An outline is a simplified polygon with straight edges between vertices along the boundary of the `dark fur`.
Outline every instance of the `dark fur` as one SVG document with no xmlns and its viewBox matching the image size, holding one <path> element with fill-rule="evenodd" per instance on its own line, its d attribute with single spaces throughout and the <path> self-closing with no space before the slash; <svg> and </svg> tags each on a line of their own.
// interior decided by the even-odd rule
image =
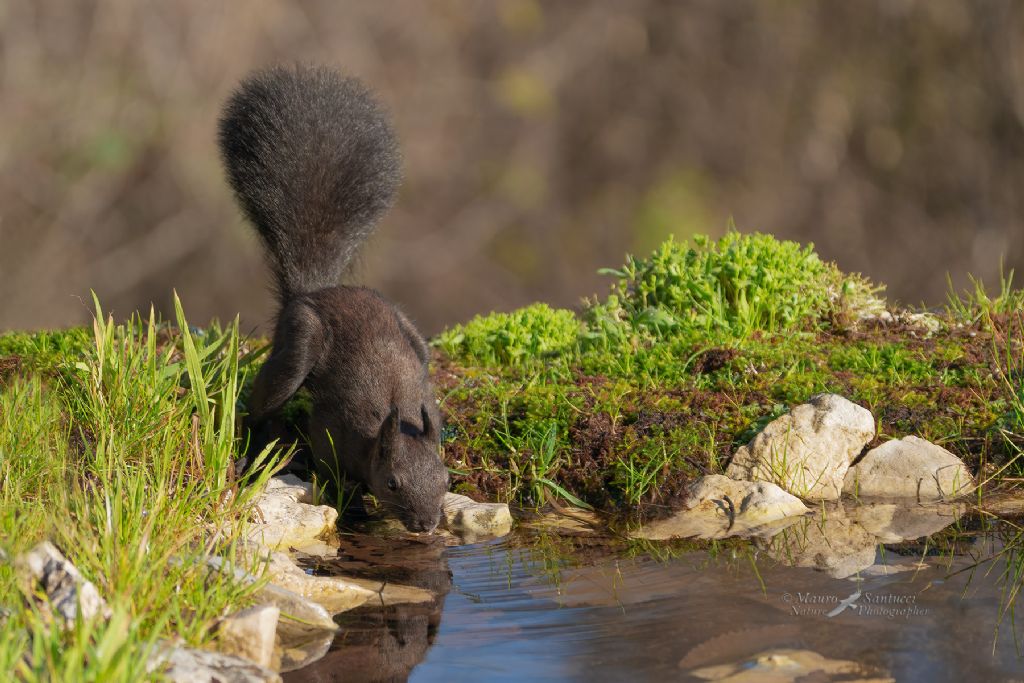
<svg viewBox="0 0 1024 683">
<path fill-rule="evenodd" d="M 430 531 L 437 525 L 449 478 L 439 455 L 440 418 L 427 370 L 428 354 L 424 340 L 406 317 L 374 290 L 337 285 L 338 279 L 377 219 L 390 206 L 400 178 L 397 144 L 385 115 L 359 81 L 344 78 L 327 68 L 272 68 L 249 77 L 227 103 L 220 123 L 219 140 L 228 178 L 241 205 L 266 246 L 281 303 L 270 356 L 254 382 L 246 428 L 254 428 L 279 409 L 303 385 L 311 391 L 314 404 L 310 428 L 314 459 L 320 476 L 335 481 L 342 475 L 361 483 L 398 514 L 409 530 Z"/>
</svg>

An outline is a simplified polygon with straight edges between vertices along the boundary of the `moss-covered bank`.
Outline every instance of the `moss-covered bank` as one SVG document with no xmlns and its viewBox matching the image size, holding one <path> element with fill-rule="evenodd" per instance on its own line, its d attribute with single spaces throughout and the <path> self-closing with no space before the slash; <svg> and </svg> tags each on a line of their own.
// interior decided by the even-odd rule
<svg viewBox="0 0 1024 683">
<path fill-rule="evenodd" d="M 913 433 L 943 445 L 984 475 L 1010 463 L 1000 474 L 1020 474 L 1014 458 L 1023 432 L 1020 375 L 1024 298 L 1005 281 L 998 295 L 990 297 L 979 283 L 969 294 L 953 295 L 943 311 L 929 312 L 892 308 L 881 296 L 882 288 L 820 260 L 811 248 L 765 236 L 730 234 L 717 241 L 699 238 L 688 244 L 667 242 L 646 259 L 629 259 L 621 269 L 604 271 L 616 278 L 606 299 L 585 302 L 579 311 L 554 310 L 540 303 L 511 313 L 484 316 L 448 330 L 434 340 L 436 375 L 448 424 L 445 447 L 459 492 L 537 504 L 553 497 L 612 511 L 668 509 L 691 477 L 721 471 L 727 458 L 766 422 L 818 392 L 837 392 L 870 409 L 879 421 L 876 442 Z"/>
<path fill-rule="evenodd" d="M 541 302 L 510 313 L 494 313 L 451 328 L 434 339 L 434 372 L 447 425 L 443 443 L 457 492 L 537 506 L 551 499 L 612 511 L 655 512 L 670 508 L 687 481 L 701 474 L 721 471 L 730 454 L 768 421 L 817 392 L 837 392 L 870 409 L 878 420 L 878 441 L 913 433 L 936 442 L 960 456 L 977 472 L 1017 476 L 1024 470 L 1014 459 L 1024 438 L 1024 389 L 1021 385 L 1024 297 L 1006 278 L 993 296 L 978 282 L 971 292 L 951 296 L 943 310 L 928 312 L 894 308 L 881 297 L 882 288 L 820 259 L 812 248 L 758 234 L 730 233 L 716 241 L 698 237 L 690 243 L 666 242 L 646 259 L 628 258 L 621 268 L 604 270 L 613 280 L 608 296 L 585 301 L 578 310 L 553 309 Z M 0 335 L 0 383 L 21 383 L 28 377 L 74 378 L 97 352 L 92 330 Z M 300 434 L 307 404 L 301 395 L 289 404 L 282 421 Z M 182 345 L 173 328 L 160 328 L 161 343 Z M 68 436 L 73 440 L 91 437 L 78 426 Z"/>
</svg>

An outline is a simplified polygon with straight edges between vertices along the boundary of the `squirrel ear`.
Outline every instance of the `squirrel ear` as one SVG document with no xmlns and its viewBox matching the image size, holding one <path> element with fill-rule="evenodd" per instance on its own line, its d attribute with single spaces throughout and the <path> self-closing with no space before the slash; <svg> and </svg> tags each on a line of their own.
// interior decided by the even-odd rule
<svg viewBox="0 0 1024 683">
<path fill-rule="evenodd" d="M 428 411 L 425 405 L 421 405 L 421 415 L 423 427 L 423 435 L 430 438 L 436 438 L 436 426 L 432 422 Z"/>
<path fill-rule="evenodd" d="M 391 410 L 381 426 L 380 436 L 381 450 L 382 454 L 387 455 L 391 455 L 394 451 L 394 447 L 397 442 L 400 430 L 400 423 L 398 407 L 393 405 Z"/>
</svg>

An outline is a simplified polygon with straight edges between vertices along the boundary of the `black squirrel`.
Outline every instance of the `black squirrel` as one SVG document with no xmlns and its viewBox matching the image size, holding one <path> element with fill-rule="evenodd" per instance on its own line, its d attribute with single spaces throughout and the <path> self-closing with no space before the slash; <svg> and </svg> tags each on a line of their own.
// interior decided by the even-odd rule
<svg viewBox="0 0 1024 683">
<path fill-rule="evenodd" d="M 432 531 L 438 523 L 449 476 L 440 456 L 440 415 L 428 372 L 428 346 L 409 319 L 373 289 L 338 285 L 339 279 L 378 218 L 390 207 L 400 181 L 400 157 L 396 140 L 385 113 L 362 84 L 329 68 L 300 66 L 270 68 L 248 76 L 226 103 L 219 125 L 219 142 L 228 180 L 244 212 L 264 244 L 274 274 L 279 308 L 270 356 L 255 379 L 244 428 L 252 430 L 274 413 L 302 386 L 309 388 L 313 401 L 309 438 L 318 475 L 336 483 L 341 475 L 362 484 L 397 515 L 410 531 Z"/>
</svg>

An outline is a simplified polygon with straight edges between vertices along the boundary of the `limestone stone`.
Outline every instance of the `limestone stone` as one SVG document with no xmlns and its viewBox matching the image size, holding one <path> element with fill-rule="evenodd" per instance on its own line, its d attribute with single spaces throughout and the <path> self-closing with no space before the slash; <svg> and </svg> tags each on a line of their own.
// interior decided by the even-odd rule
<svg viewBox="0 0 1024 683">
<path fill-rule="evenodd" d="M 770 423 L 746 445 L 738 449 L 727 470 L 727 475 L 735 479 L 773 482 L 792 494 L 811 500 L 834 500 L 839 498 L 843 489 L 844 477 L 851 463 L 874 436 L 875 430 L 874 419 L 869 411 L 836 394 L 819 394 Z"/>
<path fill-rule="evenodd" d="M 267 574 L 272 584 L 297 594 L 325 607 L 330 614 L 336 614 L 359 606 L 368 600 L 376 597 L 377 592 L 344 577 L 322 576 L 315 576 L 308 574 L 301 568 L 285 553 L 274 551 L 265 557 Z"/>
<path fill-rule="evenodd" d="M 436 597 L 431 591 L 418 587 L 386 582 L 351 577 L 346 580 L 374 593 L 379 604 L 386 606 L 402 604 L 415 604 L 431 602 Z"/>
<path fill-rule="evenodd" d="M 332 633 L 339 629 L 325 607 L 295 592 L 269 582 L 256 592 L 256 602 L 274 605 L 281 610 L 278 625 L 278 635 L 294 635 L 298 637 L 304 637 L 310 633 L 321 634 L 325 631 Z M 224 572 L 231 571 L 239 581 L 256 582 L 257 578 L 244 569 L 229 563 L 221 557 L 209 557 L 206 564 L 213 570 Z"/>
<path fill-rule="evenodd" d="M 249 539 L 272 548 L 308 545 L 334 530 L 338 517 L 337 509 L 326 505 L 313 505 L 312 485 L 301 481 L 292 474 L 281 477 L 271 478 L 266 489 L 255 504 L 255 519 L 249 530 Z"/>
<path fill-rule="evenodd" d="M 59 617 L 65 628 L 71 628 L 79 614 L 87 620 L 98 615 L 109 619 L 110 610 L 94 585 L 83 577 L 75 566 L 50 542 L 45 541 L 38 544 L 29 551 L 15 558 L 14 565 L 15 572 L 26 595 L 38 596 L 42 592 L 47 600 L 37 600 L 38 606 L 43 613 Z"/>
<path fill-rule="evenodd" d="M 908 436 L 901 439 L 890 441 L 868 452 L 861 461 L 849 469 L 845 476 L 843 491 L 852 495 L 868 497 L 902 497 L 922 501 L 932 501 L 954 498 L 970 492 L 976 487 L 974 478 L 961 460 L 947 450 L 924 439 L 914 436 Z"/>
<path fill-rule="evenodd" d="M 314 488 L 312 483 L 304 481 L 294 474 L 287 474 L 273 477 L 268 481 L 266 492 L 276 495 L 283 495 L 288 497 L 294 501 L 299 503 L 314 504 Z"/>
<path fill-rule="evenodd" d="M 443 503 L 444 522 L 449 530 L 458 533 L 469 533 L 478 536 L 500 536 L 508 534 L 511 530 L 513 521 L 508 505 L 503 503 L 479 503 L 465 496 L 448 492 L 445 496 Z"/>
<path fill-rule="evenodd" d="M 275 671 L 238 656 L 191 648 L 166 646 L 159 649 L 150 659 L 147 667 L 151 673 L 159 673 L 161 680 L 177 683 L 279 683 L 282 679 Z"/>
<path fill-rule="evenodd" d="M 655 540 L 692 537 L 717 538 L 742 535 L 751 536 L 774 533 L 809 511 L 802 501 L 770 482 L 737 481 L 722 475 L 710 475 L 701 478 L 689 486 L 683 508 L 671 517 L 653 522 L 632 533 L 633 537 Z"/>
<path fill-rule="evenodd" d="M 264 604 L 244 609 L 226 617 L 219 624 L 217 630 L 217 647 L 220 652 L 245 658 L 265 667 L 272 667 L 280 609 L 274 605 Z"/>
<path fill-rule="evenodd" d="M 337 576 L 314 576 L 307 573 L 293 561 L 289 555 L 278 551 L 273 551 L 265 554 L 261 559 L 265 563 L 267 575 L 271 582 L 270 586 L 293 593 L 325 607 L 329 613 L 335 614 L 357 607 L 370 600 L 386 606 L 398 604 L 431 602 L 436 596 L 430 591 L 417 587 L 369 579 Z"/>
</svg>

